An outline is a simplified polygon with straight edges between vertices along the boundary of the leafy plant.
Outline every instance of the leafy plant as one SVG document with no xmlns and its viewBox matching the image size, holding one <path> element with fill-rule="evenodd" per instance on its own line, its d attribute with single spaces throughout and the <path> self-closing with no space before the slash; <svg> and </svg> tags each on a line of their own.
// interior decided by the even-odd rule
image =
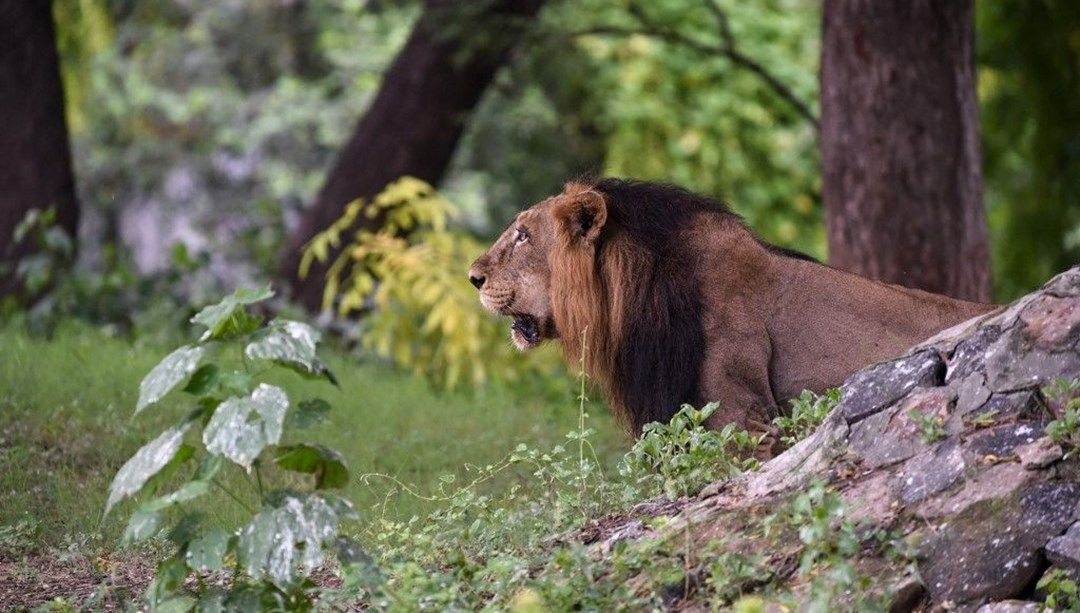
<svg viewBox="0 0 1080 613">
<path fill-rule="evenodd" d="M 695 494 L 708 484 L 719 479 L 728 478 L 756 468 L 759 463 L 750 456 L 761 440 L 744 430 L 738 430 L 733 423 L 718 431 L 706 429 L 705 422 L 720 405 L 711 403 L 699 410 L 685 404 L 668 423 L 653 422 L 644 427 L 642 436 L 624 458 L 623 475 L 636 479 L 638 483 L 652 484 L 671 499 Z"/>
<path fill-rule="evenodd" d="M 1043 388 L 1042 393 L 1050 403 L 1052 409 L 1059 417 L 1048 423 L 1045 429 L 1046 433 L 1058 444 L 1067 444 L 1074 447 L 1080 446 L 1080 378 L 1069 379 L 1061 378 L 1049 386 Z"/>
<path fill-rule="evenodd" d="M 1059 568 L 1052 568 L 1041 577 L 1037 583 L 1036 588 L 1046 594 L 1044 601 L 1047 610 L 1054 611 L 1080 611 L 1080 593 L 1077 582 L 1065 571 Z"/>
<path fill-rule="evenodd" d="M 469 263 L 484 250 L 477 240 L 448 229 L 448 221 L 457 214 L 455 208 L 424 182 L 409 176 L 393 183 L 368 203 L 361 200 L 350 203 L 342 217 L 306 245 L 301 264 L 300 276 L 306 276 L 315 262 L 328 264 L 323 302 L 326 309 L 336 306 L 338 315 L 365 312 L 364 341 L 379 353 L 449 388 L 463 381 L 479 384 L 492 374 L 511 380 L 525 371 L 550 371 L 558 363 L 553 354 L 544 352 L 525 360 L 506 343 L 506 332 L 498 320 L 479 308 L 475 290 L 465 279 Z M 384 219 L 378 231 L 351 229 L 361 217 Z M 328 261 L 332 250 L 344 244 L 344 248 L 332 263 Z"/>
<path fill-rule="evenodd" d="M 779 430 L 781 443 L 786 446 L 791 446 L 810 435 L 827 416 L 840 402 L 840 388 L 832 388 L 819 395 L 809 390 L 802 391 L 800 395 L 790 401 L 791 407 L 790 414 L 777 417 L 773 422 Z"/>
<path fill-rule="evenodd" d="M 917 424 L 920 432 L 920 440 L 925 444 L 932 444 L 947 437 L 947 432 L 943 426 L 943 421 L 942 417 L 934 413 L 926 414 L 916 409 L 912 409 L 908 414 L 911 419 Z"/>
<path fill-rule="evenodd" d="M 197 313 L 191 321 L 205 329 L 196 342 L 175 349 L 147 374 L 140 385 L 136 414 L 148 410 L 178 388 L 191 398 L 192 411 L 139 450 L 119 469 L 110 487 L 106 513 L 122 500 L 145 490 L 156 496 L 142 503 L 131 515 L 123 539 L 132 544 L 159 534 L 175 515 L 166 536 L 177 547 L 174 554 L 160 563 L 145 596 L 151 609 L 188 610 L 198 602 L 200 610 L 235 608 L 308 609 L 312 582 L 305 576 L 324 562 L 331 549 L 347 560 L 356 557 L 356 545 L 339 534 L 341 521 L 356 516 L 351 504 L 328 489 L 346 485 L 349 475 L 342 456 L 333 450 L 310 442 L 285 444 L 285 429 L 299 429 L 323 419 L 330 405 L 319 398 L 293 403 L 282 388 L 262 381 L 267 375 L 286 368 L 305 377 L 335 380 L 316 354 L 319 332 L 297 321 L 274 320 L 265 325 L 248 307 L 272 296 L 270 289 L 242 289 Z M 250 520 L 236 531 L 211 526 L 188 505 L 216 486 L 249 512 Z M 282 470 L 309 476 L 309 489 L 273 488 L 263 477 L 270 464 Z M 236 491 L 219 478 L 231 466 L 246 478 L 250 492 Z M 202 575 L 228 569 L 232 578 L 223 588 L 206 584 Z M 160 494 L 165 483 L 180 483 L 172 492 Z M 259 503 L 254 509 L 242 501 L 253 496 Z M 186 579 L 193 575 L 198 579 L 190 585 Z"/>
</svg>

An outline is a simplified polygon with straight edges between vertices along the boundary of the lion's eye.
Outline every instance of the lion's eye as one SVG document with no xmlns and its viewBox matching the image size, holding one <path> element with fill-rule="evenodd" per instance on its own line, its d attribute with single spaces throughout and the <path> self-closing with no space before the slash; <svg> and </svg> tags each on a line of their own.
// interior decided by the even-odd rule
<svg viewBox="0 0 1080 613">
<path fill-rule="evenodd" d="M 522 243 L 528 240 L 528 235 L 527 231 L 523 228 L 518 228 L 517 233 L 515 237 L 515 243 Z"/>
</svg>

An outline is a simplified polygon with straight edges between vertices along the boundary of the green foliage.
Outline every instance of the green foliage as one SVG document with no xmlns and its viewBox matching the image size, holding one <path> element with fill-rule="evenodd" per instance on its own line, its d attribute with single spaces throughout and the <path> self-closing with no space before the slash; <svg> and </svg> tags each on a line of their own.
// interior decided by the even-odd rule
<svg viewBox="0 0 1080 613">
<path fill-rule="evenodd" d="M 810 435 L 817 427 L 840 402 L 840 388 L 832 388 L 819 395 L 805 389 L 798 397 L 791 400 L 790 414 L 777 417 L 773 422 L 779 430 L 781 443 L 786 446 L 791 446 Z"/>
<path fill-rule="evenodd" d="M 468 283 L 464 272 L 484 248 L 479 242 L 447 228 L 448 221 L 456 212 L 452 205 L 424 182 L 407 176 L 393 183 L 370 202 L 356 201 L 349 205 L 341 218 L 307 244 L 301 264 L 301 276 L 307 275 L 312 262 L 329 264 L 324 295 L 324 309 L 336 305 L 339 316 L 361 311 L 367 312 L 363 334 L 364 341 L 377 352 L 447 388 L 461 383 L 480 384 L 490 377 L 513 379 L 527 373 L 551 372 L 558 363 L 551 351 L 523 357 L 508 344 L 504 325 L 479 307 L 475 289 Z M 360 216 L 385 220 L 377 231 L 351 230 Z M 331 249 L 342 245 L 343 251 L 333 262 L 329 262 Z"/>
<path fill-rule="evenodd" d="M 1080 89 L 1080 54 L 1076 41 L 1080 31 L 1080 5 L 1069 0 L 1002 0 L 976 3 L 977 58 L 986 202 L 990 221 L 996 294 L 999 301 L 1011 300 L 1080 261 L 1080 192 L 1074 187 L 1080 183 L 1080 115 L 1074 93 Z"/>
<path fill-rule="evenodd" d="M 1044 604 L 1049 611 L 1069 611 L 1073 612 L 1080 611 L 1080 593 L 1077 582 L 1065 571 L 1059 568 L 1052 568 L 1043 575 L 1037 583 L 1036 588 L 1045 594 Z"/>
<path fill-rule="evenodd" d="M 694 495 L 707 485 L 719 479 L 728 478 L 756 468 L 758 464 L 751 456 L 761 441 L 744 430 L 738 430 L 734 424 L 729 424 L 718 431 L 707 429 L 705 425 L 709 417 L 718 407 L 718 403 L 710 403 L 699 410 L 685 404 L 666 424 L 656 422 L 645 425 L 641 437 L 624 459 L 624 474 L 642 484 L 653 486 L 670 498 Z"/>
<path fill-rule="evenodd" d="M 207 256 L 193 259 L 181 245 L 173 250 L 171 268 L 159 274 L 140 275 L 111 249 L 103 249 L 101 266 L 96 270 L 83 266 L 74 260 L 74 244 L 68 234 L 57 225 L 54 209 L 31 209 L 15 228 L 9 246 L 24 245 L 30 248 L 26 254 L 12 262 L 10 270 L 20 287 L 15 292 L 0 298 L 0 319 L 22 321 L 36 333 L 49 334 L 67 319 L 76 318 L 114 330 L 146 338 L 171 339 L 177 336 L 176 313 L 190 310 L 188 298 L 199 293 L 188 278 L 206 263 Z M 14 255 L 11 251 L 0 259 L 11 262 Z M 0 263 L 0 274 L 5 274 L 5 265 Z"/>
<path fill-rule="evenodd" d="M 1051 408 L 1058 417 L 1047 424 L 1045 431 L 1056 443 L 1069 445 L 1073 447 L 1080 447 L 1080 378 L 1068 379 L 1057 379 L 1053 384 L 1042 389 L 1043 394 L 1051 404 Z"/>
<path fill-rule="evenodd" d="M 946 438 L 947 434 L 943 424 L 943 418 L 936 413 L 932 413 L 926 414 L 916 409 L 912 409 L 908 414 L 909 418 L 918 426 L 921 441 L 925 444 L 932 444 Z"/>
<path fill-rule="evenodd" d="M 871 591 L 872 581 L 870 577 L 860 574 L 851 561 L 859 554 L 865 540 L 874 535 L 869 533 L 867 525 L 849 518 L 841 497 L 821 481 L 815 481 L 806 491 L 793 497 L 788 504 L 764 520 L 766 534 L 782 535 L 795 532 L 802 546 L 798 556 L 798 575 L 810 580 L 808 592 L 801 597 L 797 609 L 811 611 L 830 611 L 839 608 L 854 610 L 880 610 L 885 608 L 881 595 Z"/>
<path fill-rule="evenodd" d="M 282 444 L 286 426 L 326 412 L 326 401 L 313 399 L 294 407 L 284 389 L 260 380 L 276 369 L 289 369 L 308 376 L 333 377 L 315 354 L 319 334 L 305 323 L 276 320 L 265 326 L 246 307 L 273 296 L 269 288 L 254 290 L 239 289 L 218 303 L 205 307 L 190 320 L 206 329 L 197 342 L 170 353 L 142 380 L 136 414 L 152 407 L 178 389 L 190 396 L 191 412 L 141 448 L 120 468 L 113 480 L 105 508 L 106 515 L 118 503 L 145 490 L 157 496 L 140 504 L 131 514 L 123 540 L 136 544 L 162 532 L 170 517 L 176 518 L 166 535 L 176 548 L 174 554 L 160 562 L 145 597 L 151 610 L 174 610 L 264 607 L 304 611 L 312 605 L 308 574 L 325 562 L 328 551 L 356 546 L 340 533 L 342 521 L 356 517 L 351 502 L 327 490 L 348 484 L 348 472 L 341 454 L 327 447 L 309 443 Z M 187 507 L 191 502 L 207 495 L 213 486 L 222 490 L 250 515 L 244 526 L 234 532 L 206 524 L 204 515 Z M 308 492 L 286 486 L 271 490 L 262 476 L 272 464 L 281 470 L 312 476 Z M 259 503 L 253 509 L 243 502 L 243 494 L 220 481 L 230 462 L 255 479 L 247 484 Z M 209 586 L 200 580 L 188 586 L 188 576 L 229 568 L 234 578 L 225 587 Z M 173 483 L 180 482 L 169 494 L 159 494 L 166 482 Z M 287 415 L 303 410 L 305 417 L 287 421 Z M 238 365 L 233 355 L 243 356 Z"/>
</svg>

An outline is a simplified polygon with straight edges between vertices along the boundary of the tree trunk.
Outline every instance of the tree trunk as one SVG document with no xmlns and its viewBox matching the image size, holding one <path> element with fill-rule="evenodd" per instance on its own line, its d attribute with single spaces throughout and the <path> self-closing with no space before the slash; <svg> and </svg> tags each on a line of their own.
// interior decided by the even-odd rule
<svg viewBox="0 0 1080 613">
<path fill-rule="evenodd" d="M 435 184 L 442 177 L 461 135 L 466 120 L 496 72 L 539 9 L 544 0 L 491 0 L 481 3 L 460 3 L 447 0 L 429 0 L 406 44 L 385 75 L 380 90 L 339 155 L 313 205 L 305 211 L 297 229 L 290 235 L 279 273 L 293 285 L 293 297 L 312 310 L 320 307 L 325 269 L 314 267 L 306 279 L 297 278 L 299 255 L 306 242 L 337 219 L 350 201 L 374 196 L 395 179 L 407 174 Z M 364 220 L 365 224 L 376 225 L 380 220 Z"/>
<path fill-rule="evenodd" d="M 991 295 L 987 227 L 983 204 L 978 114 L 974 69 L 973 0 L 824 0 L 821 82 L 823 192 L 831 264 L 876 279 L 970 300 L 989 301 Z"/>
<path fill-rule="evenodd" d="M 72 236 L 76 236 L 79 213 L 75 192 L 63 97 L 50 3 L 44 0 L 0 0 L 0 142 L 0 263 L 11 265 L 35 247 L 27 242 L 13 244 L 13 230 L 30 209 L 55 207 L 57 224 Z M 9 273 L 0 276 L 0 296 L 15 290 L 15 281 Z"/>
</svg>

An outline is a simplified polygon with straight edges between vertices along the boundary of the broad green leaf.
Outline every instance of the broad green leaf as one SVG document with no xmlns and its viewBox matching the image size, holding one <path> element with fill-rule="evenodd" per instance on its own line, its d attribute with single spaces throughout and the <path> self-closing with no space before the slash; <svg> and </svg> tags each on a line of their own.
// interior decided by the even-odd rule
<svg viewBox="0 0 1080 613">
<path fill-rule="evenodd" d="M 190 512 L 183 515 L 169 531 L 167 535 L 168 540 L 181 548 L 186 544 L 195 538 L 199 531 L 200 526 L 203 522 L 205 518 L 205 514 L 200 512 Z"/>
<path fill-rule="evenodd" d="M 203 442 L 211 453 L 222 455 L 246 468 L 250 467 L 251 463 L 267 445 L 276 444 L 280 439 L 284 419 L 289 403 L 286 393 L 281 388 L 261 383 L 248 397 L 229 398 L 220 404 L 203 431 Z"/>
<path fill-rule="evenodd" d="M 150 477 L 154 475 L 167 465 L 181 447 L 182 439 L 190 424 L 186 423 L 169 429 L 141 448 L 120 468 L 113 480 L 106 506 L 106 515 L 117 502 L 139 491 Z"/>
<path fill-rule="evenodd" d="M 209 392 L 217 382 L 219 378 L 219 367 L 215 364 L 205 364 L 193 373 L 183 391 L 196 396 L 200 396 Z"/>
<path fill-rule="evenodd" d="M 312 398 L 300 402 L 298 407 L 289 412 L 287 419 L 287 427 L 300 429 L 310 427 L 326 420 L 328 414 L 331 409 L 331 405 L 326 401 L 320 398 Z"/>
<path fill-rule="evenodd" d="M 251 359 L 266 359 L 292 369 L 304 375 L 317 377 L 321 376 L 336 384 L 336 380 L 321 360 L 316 356 L 316 347 L 321 335 L 315 328 L 300 322 L 284 320 L 275 320 L 265 328 L 256 332 L 245 349 L 245 354 Z"/>
<path fill-rule="evenodd" d="M 192 610 L 197 603 L 195 599 L 189 596 L 176 596 L 158 603 L 152 610 L 156 613 L 186 613 Z"/>
<path fill-rule="evenodd" d="M 221 456 L 212 455 L 205 458 L 200 464 L 195 474 L 194 479 L 209 482 L 222 467 L 224 461 Z"/>
<path fill-rule="evenodd" d="M 151 610 L 156 610 L 171 599 L 176 598 L 175 594 L 181 587 L 190 570 L 184 561 L 177 557 L 171 557 L 161 561 L 158 565 L 153 579 L 147 589 L 147 598 L 151 605 Z M 191 604 L 187 608 L 181 610 L 190 610 Z"/>
<path fill-rule="evenodd" d="M 186 560 L 189 566 L 198 571 L 204 572 L 218 570 L 224 566 L 224 561 L 232 535 L 228 532 L 218 528 L 209 531 L 202 536 L 190 542 L 186 554 Z"/>
<path fill-rule="evenodd" d="M 277 452 L 276 461 L 279 466 L 288 470 L 315 475 L 317 489 L 345 487 L 348 483 L 349 477 L 344 457 L 336 451 L 321 445 L 298 444 L 280 447 Z"/>
<path fill-rule="evenodd" d="M 209 490 L 209 482 L 201 480 L 194 480 L 186 483 L 174 492 L 147 502 L 140 507 L 140 510 L 149 511 L 158 511 L 166 508 L 174 504 L 188 501 L 206 494 Z"/>
<path fill-rule="evenodd" d="M 273 292 L 268 286 L 263 288 L 239 288 L 231 295 L 226 297 L 218 303 L 205 307 L 191 319 L 192 323 L 198 324 L 208 328 L 199 340 L 204 342 L 209 340 L 244 334 L 251 332 L 258 326 L 258 320 L 245 312 L 244 306 L 268 299 L 273 296 Z"/>
<path fill-rule="evenodd" d="M 183 346 L 168 355 L 146 375 L 140 384 L 140 392 L 135 412 L 139 413 L 147 406 L 159 400 L 194 371 L 205 352 L 206 348 L 201 346 Z"/>
<path fill-rule="evenodd" d="M 131 544 L 140 542 L 156 534 L 160 528 L 161 524 L 161 520 L 160 513 L 155 510 L 148 510 L 138 509 L 131 516 L 122 538 L 123 544 Z"/>
<path fill-rule="evenodd" d="M 237 544 L 237 552 L 240 562 L 247 573 L 256 580 L 267 577 L 278 587 L 286 590 L 298 583 L 302 573 L 311 572 L 325 560 L 324 547 L 331 545 L 339 524 L 339 516 L 332 505 L 318 495 L 288 495 L 278 507 L 265 507 L 240 532 Z"/>
</svg>

